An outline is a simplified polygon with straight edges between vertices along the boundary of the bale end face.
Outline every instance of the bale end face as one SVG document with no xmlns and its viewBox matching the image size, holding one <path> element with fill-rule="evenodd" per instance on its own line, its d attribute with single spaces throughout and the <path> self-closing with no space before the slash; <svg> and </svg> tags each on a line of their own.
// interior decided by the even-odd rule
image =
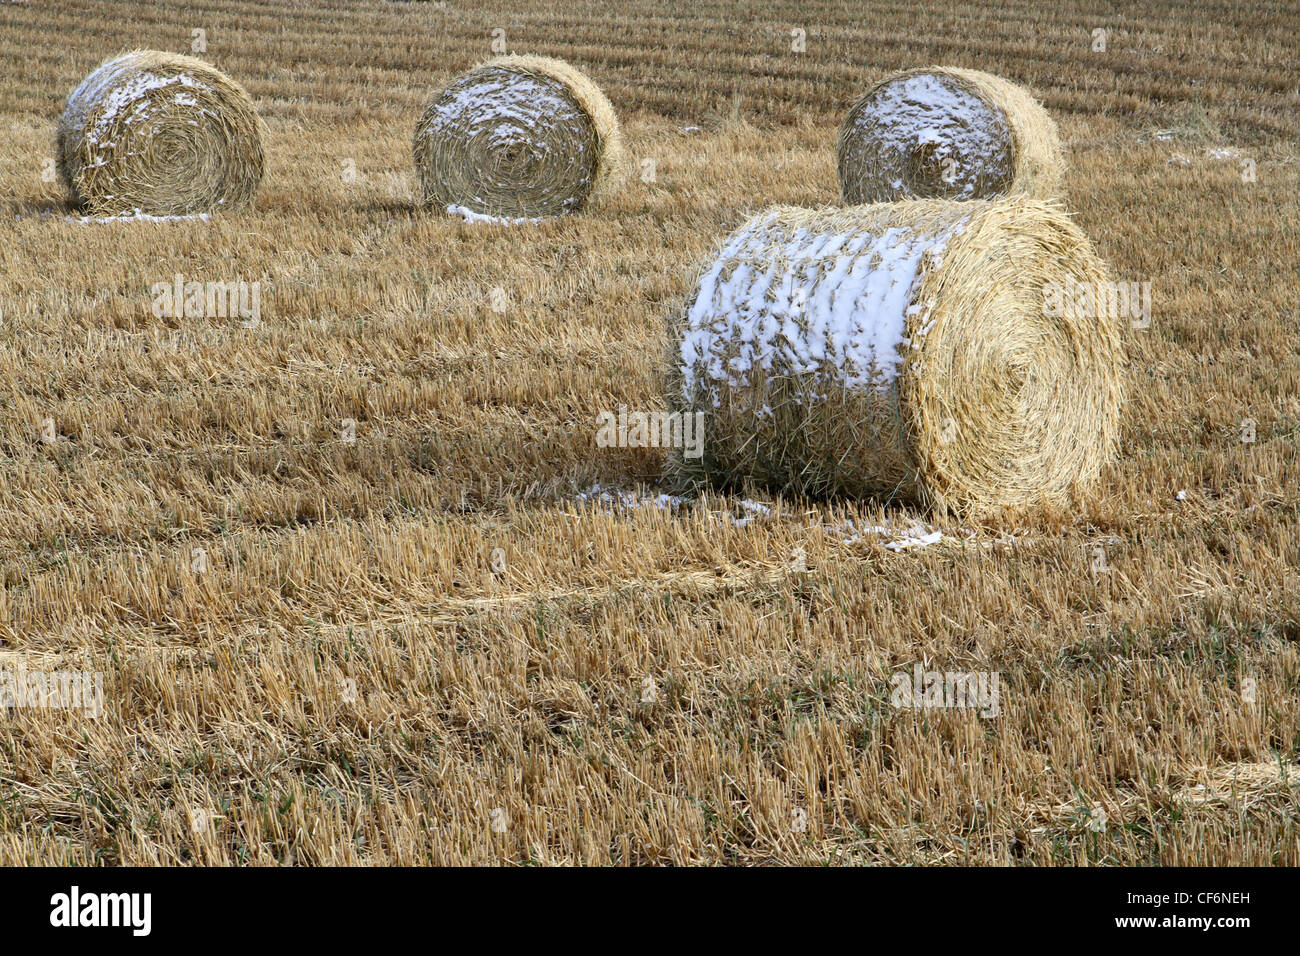
<svg viewBox="0 0 1300 956">
<path fill-rule="evenodd" d="M 1031 198 L 1051 198 L 1059 190 L 1063 164 L 1058 132 L 1052 118 L 1026 90 L 1002 78 L 974 70 L 936 67 L 894 73 L 874 86 L 850 110 L 841 129 L 837 158 L 843 198 L 847 204 L 894 201 L 906 198 L 977 199 L 1019 195 Z"/>
<path fill-rule="evenodd" d="M 238 84 L 207 63 L 191 57 L 155 51 L 136 51 L 108 60 L 88 76 L 70 96 L 56 133 L 57 166 L 76 203 L 94 214 L 113 215 L 139 210 L 155 216 L 238 210 L 250 203 L 264 172 L 263 125 L 249 96 Z"/>
<path fill-rule="evenodd" d="M 423 206 L 444 209 L 454 206 L 478 215 L 512 219 L 536 219 L 576 212 L 615 189 L 626 171 L 621 134 L 612 106 L 597 86 L 577 69 L 558 59 L 512 55 L 493 59 L 458 78 L 428 105 L 415 130 L 414 152 Z"/>
</svg>

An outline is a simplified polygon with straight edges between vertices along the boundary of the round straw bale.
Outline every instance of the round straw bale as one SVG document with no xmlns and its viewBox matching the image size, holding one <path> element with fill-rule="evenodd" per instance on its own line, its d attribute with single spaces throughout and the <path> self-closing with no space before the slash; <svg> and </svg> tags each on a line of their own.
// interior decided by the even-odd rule
<svg viewBox="0 0 1300 956">
<path fill-rule="evenodd" d="M 1108 273 L 1086 238 L 1056 203 L 1033 200 L 970 201 L 914 200 L 827 210 L 774 207 L 754 217 L 728 238 L 672 329 L 669 405 L 684 412 L 704 412 L 703 457 L 674 462 L 684 476 L 736 487 L 752 479 L 778 491 L 899 497 L 962 513 L 1067 500 L 1093 483 L 1115 447 L 1122 394 L 1123 357 L 1119 323 L 1109 311 L 1074 308 L 1079 289 L 1109 289 Z"/>
<path fill-rule="evenodd" d="M 613 189 L 624 172 L 623 147 L 617 119 L 608 99 L 591 80 L 568 63 L 550 58 L 510 55 L 494 59 L 459 77 L 429 104 L 415 129 L 414 152 L 424 206 L 444 209 L 453 206 L 476 215 L 506 218 L 543 218 L 575 212 Z"/>
<path fill-rule="evenodd" d="M 79 203 L 95 214 L 115 215 L 139 210 L 150 215 L 175 215 L 238 210 L 251 201 L 264 172 L 263 125 L 249 96 L 237 83 L 207 63 L 191 57 L 156 51 L 136 51 L 108 60 L 89 75 L 69 97 L 57 131 L 58 168 Z"/>
<path fill-rule="evenodd" d="M 976 70 L 933 67 L 895 73 L 874 86 L 850 110 L 841 129 L 838 150 L 838 167 L 843 200 L 849 204 L 892 201 L 905 198 L 979 199 L 1017 194 L 1032 198 L 1053 198 L 1059 189 L 1063 168 L 1063 155 L 1055 122 L 1027 90 L 1002 78 Z"/>
</svg>

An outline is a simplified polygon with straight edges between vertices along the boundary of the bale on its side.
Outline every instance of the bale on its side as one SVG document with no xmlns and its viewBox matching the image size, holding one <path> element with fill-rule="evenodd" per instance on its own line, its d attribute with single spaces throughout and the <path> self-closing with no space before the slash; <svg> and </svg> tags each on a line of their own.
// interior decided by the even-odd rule
<svg viewBox="0 0 1300 956">
<path fill-rule="evenodd" d="M 874 86 L 851 108 L 840 131 L 838 165 L 843 200 L 849 204 L 893 201 L 906 198 L 989 199 L 1012 195 L 1048 199 L 1059 192 L 1063 168 L 1063 154 L 1055 121 L 1027 90 L 1003 78 L 975 70 L 935 67 L 897 72 Z"/>
<path fill-rule="evenodd" d="M 178 215 L 242 209 L 251 200 L 261 180 L 264 166 L 262 139 L 265 129 L 248 94 L 234 81 L 209 64 L 191 57 L 156 51 L 136 51 L 108 60 L 90 74 L 69 97 L 57 131 L 58 169 L 78 203 L 94 214 L 111 215 L 140 211 L 152 215 Z"/>
<path fill-rule="evenodd" d="M 735 487 L 752 479 L 778 491 L 899 497 L 966 514 L 1068 499 L 1093 483 L 1115 448 L 1122 394 L 1122 346 L 1119 321 L 1105 309 L 1075 308 L 1079 289 L 1098 289 L 1088 302 L 1103 301 L 1109 275 L 1087 240 L 1057 204 L 1030 200 L 974 201 L 914 200 L 827 210 L 774 207 L 756 216 L 729 237 L 673 327 L 668 400 L 673 409 L 704 412 L 703 458 L 675 460 L 680 475 Z"/>
<path fill-rule="evenodd" d="M 453 206 L 481 216 L 528 219 L 573 213 L 614 190 L 626 171 L 620 130 L 613 108 L 601 90 L 576 68 L 558 59 L 511 55 L 490 60 L 458 78 L 428 105 L 416 128 L 414 143 L 415 162 L 421 185 L 421 202 L 427 207 L 446 209 Z"/>
</svg>

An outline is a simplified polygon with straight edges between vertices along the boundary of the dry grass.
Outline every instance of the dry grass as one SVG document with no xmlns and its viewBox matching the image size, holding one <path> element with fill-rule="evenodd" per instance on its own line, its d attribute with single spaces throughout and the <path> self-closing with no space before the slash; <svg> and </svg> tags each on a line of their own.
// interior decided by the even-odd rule
<svg viewBox="0 0 1300 956">
<path fill-rule="evenodd" d="M 221 0 L 207 7 L 71 2 L 0 6 L 0 344 L 0 651 L 8 667 L 103 670 L 105 714 L 12 710 L 0 730 L 0 861 L 273 863 L 588 862 L 1300 863 L 1294 765 L 1300 743 L 1297 270 L 1300 192 L 1297 16 L 1288 4 L 1148 3 L 1111 22 L 1086 4 L 948 5 L 938 14 L 895 4 L 759 2 L 742 21 L 720 0 L 671 11 L 648 0 L 473 7 L 330 0 L 310 5 Z M 950 540 L 900 553 L 835 532 L 843 522 L 904 527 L 932 516 L 907 508 L 765 499 L 774 512 L 738 525 L 736 497 L 717 497 L 672 511 L 579 507 L 571 495 L 596 480 L 625 487 L 661 480 L 662 451 L 594 447 L 597 411 L 657 406 L 665 324 L 720 238 L 763 205 L 835 202 L 835 133 L 853 98 L 890 70 L 936 62 L 984 69 L 1032 87 L 1057 118 L 1070 157 L 1066 189 L 1079 222 L 1119 278 L 1153 282 L 1152 328 L 1126 333 L 1133 366 L 1119 459 L 1086 509 L 942 528 Z M 191 28 L 207 28 L 207 59 L 245 85 L 267 123 L 268 174 L 249 212 L 204 223 L 78 225 L 46 168 L 64 95 L 107 54 L 137 46 L 188 51 Z M 428 94 L 485 57 L 496 26 L 513 49 L 579 63 L 615 104 L 632 157 L 655 164 L 598 210 L 526 228 L 471 227 L 419 212 L 408 137 Z M 938 670 L 999 672 L 1001 715 L 890 707 L 890 677 L 918 662 Z M 262 322 L 155 317 L 149 289 L 178 273 L 196 281 L 262 280 Z M 1107 54 L 1090 52 L 1092 28 L 1111 27 Z M 807 52 L 789 51 L 794 27 L 807 30 Z"/>
</svg>

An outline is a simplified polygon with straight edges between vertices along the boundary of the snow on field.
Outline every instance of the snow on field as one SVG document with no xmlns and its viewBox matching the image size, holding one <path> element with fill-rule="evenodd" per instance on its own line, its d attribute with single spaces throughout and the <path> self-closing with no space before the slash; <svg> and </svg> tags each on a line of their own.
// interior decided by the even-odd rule
<svg viewBox="0 0 1300 956">
<path fill-rule="evenodd" d="M 649 507 L 661 510 L 673 510 L 689 501 L 685 498 L 662 493 L 655 495 L 640 495 L 630 492 L 624 492 L 617 489 L 605 489 L 599 484 L 595 484 L 589 489 L 576 495 L 574 500 L 631 509 Z"/>
<path fill-rule="evenodd" d="M 883 545 L 888 549 L 897 553 L 914 548 L 921 548 L 945 539 L 942 532 L 919 523 L 904 529 L 885 526 L 858 526 L 852 520 L 827 529 L 828 534 L 843 544 L 855 544 L 867 537 L 896 537 Z"/>
<path fill-rule="evenodd" d="M 81 224 L 101 224 L 131 222 L 155 222 L 198 221 L 207 222 L 211 221 L 211 214 L 205 213 L 182 215 L 171 215 L 157 216 L 143 213 L 138 207 L 134 212 L 105 217 L 65 217 L 65 221 Z"/>
<path fill-rule="evenodd" d="M 446 211 L 450 214 L 460 216 L 466 223 L 514 226 L 542 222 L 541 218 L 517 218 L 499 217 L 478 213 L 468 208 L 455 204 L 447 205 Z"/>
<path fill-rule="evenodd" d="M 904 527 L 861 525 L 849 521 L 825 528 L 826 535 L 841 544 L 850 545 L 871 538 L 890 538 L 883 546 L 896 553 L 925 547 L 946 539 L 941 531 L 920 523 L 914 523 Z M 671 511 L 694 504 L 694 499 L 668 494 L 639 494 L 601 486 L 597 484 L 575 496 L 574 501 L 599 505 L 608 513 L 621 509 L 627 511 L 643 508 Z M 771 506 L 749 499 L 738 499 L 732 509 L 710 512 L 711 517 L 732 527 L 743 528 L 771 517 Z"/>
<path fill-rule="evenodd" d="M 1242 156 L 1241 151 L 1230 147 L 1220 147 L 1216 148 L 1210 148 L 1206 150 L 1207 157 L 1213 160 L 1224 161 L 1234 160 Z"/>
</svg>

